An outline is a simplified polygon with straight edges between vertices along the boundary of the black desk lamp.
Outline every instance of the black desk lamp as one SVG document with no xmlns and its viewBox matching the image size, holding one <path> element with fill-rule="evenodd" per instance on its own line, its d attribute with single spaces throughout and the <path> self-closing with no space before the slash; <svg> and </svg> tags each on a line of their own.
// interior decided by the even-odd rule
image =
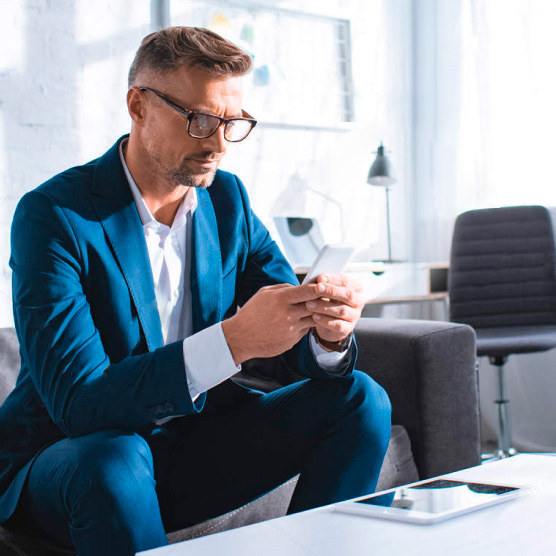
<svg viewBox="0 0 556 556">
<path fill-rule="evenodd" d="M 391 163 L 384 153 L 384 147 L 381 141 L 379 148 L 378 146 L 377 156 L 370 169 L 367 180 L 370 185 L 385 187 L 386 193 L 386 210 L 387 228 L 388 250 L 388 259 L 383 261 L 389 263 L 396 262 L 392 259 L 391 246 L 390 211 L 389 206 L 389 196 L 390 186 L 396 183 L 396 179 L 392 175 L 393 173 Z"/>
</svg>

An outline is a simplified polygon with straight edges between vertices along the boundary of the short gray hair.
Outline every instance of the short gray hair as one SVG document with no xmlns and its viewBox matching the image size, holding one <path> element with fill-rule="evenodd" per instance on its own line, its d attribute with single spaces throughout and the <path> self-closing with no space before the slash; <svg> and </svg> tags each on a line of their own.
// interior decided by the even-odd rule
<svg viewBox="0 0 556 556">
<path fill-rule="evenodd" d="M 128 83 L 130 87 L 135 84 L 139 72 L 144 69 L 151 69 L 157 72 L 171 71 L 184 67 L 201 69 L 216 77 L 239 76 L 246 74 L 252 68 L 252 57 L 234 44 L 208 29 L 189 27 L 169 27 L 150 34 L 144 38 L 131 66 L 128 78 Z"/>
</svg>

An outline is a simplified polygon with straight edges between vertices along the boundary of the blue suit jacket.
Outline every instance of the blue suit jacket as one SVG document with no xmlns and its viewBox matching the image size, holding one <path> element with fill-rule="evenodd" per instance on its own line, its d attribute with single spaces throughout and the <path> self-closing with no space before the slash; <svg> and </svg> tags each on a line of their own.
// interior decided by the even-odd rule
<svg viewBox="0 0 556 556">
<path fill-rule="evenodd" d="M 31 461 L 43 448 L 65 437 L 74 437 L 105 429 L 139 430 L 161 418 L 202 411 L 208 396 L 204 393 L 193 404 L 188 393 L 181 341 L 164 346 L 150 265 L 141 222 L 120 162 L 118 141 L 103 157 L 60 174 L 22 198 L 15 213 L 12 229 L 13 306 L 21 356 L 21 369 L 15 389 L 0 408 L 0 523 L 12 514 Z M 193 218 L 191 242 L 192 257 L 191 274 L 193 330 L 197 331 L 229 317 L 262 286 L 280 283 L 298 283 L 293 271 L 257 217 L 252 212 L 245 189 L 236 176 L 219 170 L 209 190 L 198 190 L 198 206 Z M 284 356 L 299 373 L 310 378 L 329 376 L 314 362 L 306 337 Z M 253 392 L 230 380 L 209 391 L 208 402 L 234 404 Z M 345 361 L 345 372 L 351 372 L 355 358 L 355 349 Z"/>
</svg>

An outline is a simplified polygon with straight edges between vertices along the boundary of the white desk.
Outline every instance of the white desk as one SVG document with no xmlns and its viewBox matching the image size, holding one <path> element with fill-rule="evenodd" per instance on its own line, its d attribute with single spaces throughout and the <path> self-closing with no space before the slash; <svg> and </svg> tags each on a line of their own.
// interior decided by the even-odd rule
<svg viewBox="0 0 556 556">
<path fill-rule="evenodd" d="M 556 498 L 556 456 L 522 454 L 515 457 L 447 475 L 451 478 L 479 481 L 529 485 L 536 487 L 536 492 L 526 496 L 434 525 L 419 525 L 393 522 L 334 512 L 331 506 L 285 517 L 242 528 L 141 553 L 142 556 L 214 556 L 218 555 L 237 556 L 393 556 L 480 555 L 556 555 L 556 534 L 554 524 L 554 502 Z"/>
<path fill-rule="evenodd" d="M 369 271 L 354 270 L 346 272 L 356 278 L 362 283 L 365 302 L 362 317 L 413 318 L 431 320 L 448 320 L 448 295 L 446 291 L 437 292 L 431 291 L 430 275 L 431 265 L 424 263 L 398 263 L 385 265 L 383 274 L 376 275 Z"/>
<path fill-rule="evenodd" d="M 400 263 L 385 265 L 383 274 L 376 275 L 368 271 L 354 271 L 349 273 L 356 277 L 362 284 L 366 305 L 375 304 L 386 304 L 441 300 L 446 300 L 448 296 L 447 291 L 437 292 L 431 291 L 430 276 L 431 265 L 424 263 Z"/>
<path fill-rule="evenodd" d="M 446 300 L 448 295 L 447 291 L 435 292 L 431 291 L 430 275 L 431 269 L 443 269 L 447 272 L 447 265 L 433 265 L 426 263 L 401 263 L 385 264 L 384 263 L 349 263 L 344 272 L 348 275 L 356 277 L 361 283 L 366 304 L 383 304 L 402 303 L 437 300 Z M 308 270 L 308 267 L 295 267 L 295 273 L 302 279 Z"/>
</svg>

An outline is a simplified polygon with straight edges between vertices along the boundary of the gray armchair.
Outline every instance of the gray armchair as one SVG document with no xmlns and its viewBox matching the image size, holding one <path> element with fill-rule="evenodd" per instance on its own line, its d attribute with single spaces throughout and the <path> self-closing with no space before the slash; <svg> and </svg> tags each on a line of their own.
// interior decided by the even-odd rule
<svg viewBox="0 0 556 556">
<path fill-rule="evenodd" d="M 358 368 L 367 372 L 387 390 L 393 405 L 392 436 L 379 481 L 379 490 L 476 465 L 480 462 L 478 396 L 475 366 L 475 334 L 469 326 L 450 323 L 410 320 L 361 319 L 355 331 L 359 348 Z M 169 542 L 175 542 L 218 532 L 284 515 L 297 479 L 293 478 L 288 483 L 237 510 L 184 530 L 169 533 Z M 24 531 L 14 531 L 0 527 L 0 554 L 36 556 L 47 554 L 54 556 L 72 553 L 56 547 L 50 542 Z M 13 329 L 1 329 L 0 334 L 0 404 L 13 386 L 18 370 L 17 341 Z M 242 380 L 251 381 L 267 391 L 280 386 L 280 382 L 263 377 L 249 376 L 247 372 Z M 293 379 L 281 377 L 283 383 Z"/>
</svg>

